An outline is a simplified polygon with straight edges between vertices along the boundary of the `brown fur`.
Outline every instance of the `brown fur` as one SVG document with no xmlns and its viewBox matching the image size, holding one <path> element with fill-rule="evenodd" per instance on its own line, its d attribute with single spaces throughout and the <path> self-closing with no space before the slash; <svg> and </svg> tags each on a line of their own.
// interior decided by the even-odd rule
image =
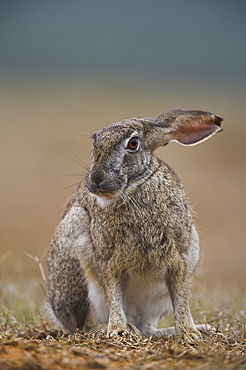
<svg viewBox="0 0 246 370">
<path fill-rule="evenodd" d="M 48 255 L 49 277 L 49 301 L 55 316 L 66 331 L 72 333 L 76 328 L 84 329 L 88 326 L 89 318 L 95 318 L 102 324 L 107 324 L 107 336 L 119 335 L 125 331 L 132 330 L 143 335 L 174 334 L 174 330 L 165 329 L 159 330 L 155 326 L 159 318 L 168 311 L 170 297 L 173 306 L 176 335 L 186 337 L 190 335 L 197 336 L 199 327 L 194 326 L 189 307 L 189 301 L 191 278 L 199 257 L 199 246 L 198 237 L 181 182 L 170 167 L 152 154 L 156 148 L 171 141 L 176 141 L 184 145 L 192 145 L 200 142 L 220 131 L 221 118 L 208 112 L 178 109 L 165 112 L 154 119 L 146 118 L 134 118 L 115 123 L 98 131 L 93 135 L 94 149 L 92 161 L 85 183 L 81 183 L 68 206 L 54 234 Z M 132 137 L 137 138 L 139 145 L 135 150 L 131 150 L 129 143 Z"/>
</svg>

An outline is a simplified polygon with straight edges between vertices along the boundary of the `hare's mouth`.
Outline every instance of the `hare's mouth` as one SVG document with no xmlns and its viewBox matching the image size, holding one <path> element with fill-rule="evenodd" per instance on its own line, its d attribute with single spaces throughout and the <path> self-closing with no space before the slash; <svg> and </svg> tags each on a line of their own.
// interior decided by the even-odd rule
<svg viewBox="0 0 246 370">
<path fill-rule="evenodd" d="M 109 200 L 114 199 L 119 197 L 119 195 L 117 191 L 113 192 L 108 192 L 99 190 L 95 191 L 91 191 L 89 188 L 89 191 L 94 195 L 101 198 L 107 199 Z"/>
<path fill-rule="evenodd" d="M 93 195 L 92 196 L 96 198 L 98 203 L 101 207 L 105 207 L 109 205 L 113 204 L 117 202 L 121 199 L 120 194 L 119 192 L 109 193 L 99 192 L 101 191 L 95 192 L 89 192 Z"/>
<path fill-rule="evenodd" d="M 98 197 L 109 200 L 118 199 L 120 196 L 120 192 L 119 187 L 112 183 L 102 184 L 94 184 L 96 183 L 87 182 L 87 187 L 90 193 Z"/>
</svg>

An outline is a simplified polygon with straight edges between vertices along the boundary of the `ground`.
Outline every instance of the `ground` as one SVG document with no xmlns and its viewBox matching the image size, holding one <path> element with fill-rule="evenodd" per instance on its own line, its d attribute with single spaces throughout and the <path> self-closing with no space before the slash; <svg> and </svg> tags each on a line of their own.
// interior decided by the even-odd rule
<svg viewBox="0 0 246 370">
<path fill-rule="evenodd" d="M 228 312 L 219 312 L 211 318 L 209 313 L 204 313 L 214 328 L 214 332 L 207 335 L 195 342 L 187 342 L 175 340 L 171 338 L 161 338 L 157 339 L 140 337 L 131 335 L 110 339 L 103 334 L 98 335 L 79 332 L 71 336 L 65 335 L 60 331 L 54 330 L 46 318 L 39 311 L 26 313 L 22 317 L 6 307 L 1 308 L 0 355 L 0 369 L 20 369 L 24 370 L 33 369 L 121 369 L 246 369 L 246 311 Z"/>
</svg>

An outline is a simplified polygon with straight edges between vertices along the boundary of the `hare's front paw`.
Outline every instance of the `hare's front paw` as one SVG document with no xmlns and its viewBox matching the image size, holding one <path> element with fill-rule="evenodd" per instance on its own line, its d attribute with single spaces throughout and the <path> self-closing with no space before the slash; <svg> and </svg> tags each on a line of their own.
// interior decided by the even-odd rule
<svg viewBox="0 0 246 370">
<path fill-rule="evenodd" d="M 126 328 L 120 329 L 122 328 L 112 329 L 108 328 L 107 333 L 107 337 L 111 337 L 110 338 L 117 336 L 124 336 L 126 334 L 131 334 L 140 336 L 141 334 L 140 332 L 133 324 L 127 323 Z"/>
<path fill-rule="evenodd" d="M 206 323 L 207 324 L 200 324 L 196 325 L 196 327 L 203 335 L 207 335 L 212 334 L 216 332 L 216 329 L 212 326 Z"/>
<path fill-rule="evenodd" d="M 192 326 L 192 327 L 178 328 L 178 330 L 176 327 L 176 338 L 179 339 L 186 340 L 184 341 L 191 342 L 198 341 L 202 336 L 200 331 L 198 330 L 197 330 L 196 326 Z"/>
<path fill-rule="evenodd" d="M 110 338 L 116 337 L 119 336 L 123 336 L 129 332 L 125 329 L 119 330 L 120 329 L 115 329 L 113 330 L 108 330 L 107 333 L 107 337 Z"/>
<path fill-rule="evenodd" d="M 215 332 L 215 327 L 214 329 L 211 325 L 205 324 L 198 324 L 193 327 L 185 328 L 179 328 L 178 332 L 177 333 L 177 337 L 185 340 L 192 341 L 196 341 L 202 338 L 202 336 L 207 335 L 208 335 Z"/>
</svg>

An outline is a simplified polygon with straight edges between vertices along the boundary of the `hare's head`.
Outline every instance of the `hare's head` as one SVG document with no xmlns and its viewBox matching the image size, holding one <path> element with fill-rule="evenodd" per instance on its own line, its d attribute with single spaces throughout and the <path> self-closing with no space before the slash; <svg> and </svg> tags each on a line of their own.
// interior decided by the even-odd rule
<svg viewBox="0 0 246 370">
<path fill-rule="evenodd" d="M 190 110 L 176 109 L 167 111 L 153 119 L 149 118 L 133 118 L 114 123 L 98 131 L 93 134 L 94 148 L 92 160 L 87 180 L 87 187 L 91 193 L 99 197 L 110 200 L 115 200 L 125 194 L 141 181 L 149 177 L 156 168 L 156 161 L 153 161 L 152 152 L 160 146 L 165 145 L 169 142 L 175 141 L 183 145 L 194 145 L 200 143 L 223 129 L 220 126 L 222 118 L 211 113 L 197 110 Z"/>
</svg>

